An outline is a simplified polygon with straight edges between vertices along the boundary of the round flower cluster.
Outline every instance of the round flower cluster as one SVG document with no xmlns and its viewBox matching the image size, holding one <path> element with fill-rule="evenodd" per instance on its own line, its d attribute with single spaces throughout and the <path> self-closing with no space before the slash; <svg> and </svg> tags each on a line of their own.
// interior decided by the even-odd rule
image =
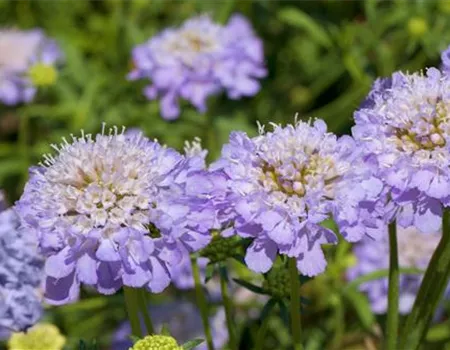
<svg viewBox="0 0 450 350">
<path fill-rule="evenodd" d="M 0 102 L 9 105 L 13 105 L 23 102 L 30 102 L 33 98 L 36 92 L 36 87 L 46 85 L 52 84 L 56 78 L 57 72 L 54 66 L 62 58 L 62 54 L 56 42 L 46 37 L 41 30 L 36 30 L 22 31 L 7 29 L 0 29 Z"/>
<path fill-rule="evenodd" d="M 398 241 L 399 267 L 404 268 L 415 268 L 425 270 L 433 253 L 441 238 L 441 233 L 437 232 L 433 233 L 423 233 L 419 231 L 414 227 L 403 228 L 398 227 L 397 233 Z M 389 269 L 389 240 L 387 236 L 383 236 L 380 240 L 376 241 L 369 239 L 365 239 L 355 245 L 353 251 L 357 259 L 357 264 L 348 270 L 348 278 L 351 280 L 363 275 L 382 269 Z M 388 277 L 364 283 L 359 288 L 367 294 L 373 311 L 378 314 L 386 313 L 388 302 Z M 411 310 L 422 280 L 423 274 L 401 274 L 400 280 L 399 309 L 400 313 L 405 314 L 409 313 Z M 445 296 L 450 297 L 450 288 L 447 288 Z"/>
<path fill-rule="evenodd" d="M 248 266 L 256 272 L 266 272 L 271 268 L 277 252 L 297 259 L 297 267 L 302 274 L 310 276 L 319 274 L 325 269 L 326 263 L 321 247 L 324 243 L 336 243 L 337 239 L 334 233 L 320 224 L 332 215 L 343 236 L 350 241 L 356 241 L 362 238 L 365 234 L 378 235 L 383 232 L 376 226 L 382 223 L 381 219 L 369 217 L 371 207 L 366 208 L 360 203 L 376 199 L 382 190 L 382 182 L 370 176 L 360 161 L 359 153 L 352 138 L 347 136 L 339 138 L 327 132 L 325 122 L 318 120 L 313 123 L 300 122 L 283 127 L 274 124 L 274 131 L 265 133 L 262 126 L 259 137 L 251 138 L 240 132 L 233 132 L 230 137 L 230 143 L 224 146 L 221 159 L 212 165 L 213 169 L 223 171 L 228 178 L 229 206 L 235 212 L 227 217 L 236 233 L 245 238 L 253 238 L 253 242 L 247 250 L 245 260 Z"/>
<path fill-rule="evenodd" d="M 442 205 L 446 206 L 450 205 L 450 99 L 448 92 L 450 87 L 450 77 L 431 67 L 424 73 L 409 74 L 396 73 L 390 78 L 377 81 L 372 92 L 362 106 L 355 114 L 355 125 L 352 130 L 354 136 L 361 147 L 368 165 L 376 176 L 383 180 L 389 191 L 389 196 L 392 200 L 392 205 L 388 205 L 386 215 L 388 221 L 396 215 L 399 224 L 405 227 L 414 225 L 424 232 L 432 232 L 438 230 L 441 224 Z"/>
<path fill-rule="evenodd" d="M 66 338 L 62 335 L 57 327 L 51 324 L 41 323 L 43 324 L 38 324 L 29 329 L 26 333 L 16 333 L 12 334 L 8 342 L 8 350 L 62 350 L 66 342 Z"/>
<path fill-rule="evenodd" d="M 208 245 L 201 251 L 201 255 L 209 259 L 210 263 L 216 263 L 224 261 L 228 258 L 239 254 L 241 249 L 241 241 L 238 237 L 234 236 L 228 237 L 224 237 L 217 233 L 213 233 L 212 239 Z"/>
<path fill-rule="evenodd" d="M 283 267 L 275 267 L 270 270 L 266 276 L 262 286 L 267 293 L 275 298 L 281 299 L 285 299 L 290 297 L 290 292 L 291 284 L 289 272 L 286 267 L 282 266 Z"/>
<path fill-rule="evenodd" d="M 245 96 L 252 96 L 256 94 L 260 87 L 258 80 L 266 75 L 264 64 L 263 49 L 261 40 L 255 36 L 249 23 L 243 16 L 237 15 L 232 16 L 227 25 L 223 26 L 215 23 L 207 15 L 187 20 L 181 27 L 167 29 L 143 44 L 136 47 L 133 51 L 134 70 L 128 75 L 131 80 L 145 78 L 151 80 L 152 84 L 145 88 L 145 96 L 150 99 L 161 98 L 161 115 L 167 119 L 175 119 L 180 113 L 178 100 L 181 98 L 187 100 L 201 112 L 205 112 L 207 98 L 220 92 L 226 90 L 230 98 L 235 99 Z"/>
<path fill-rule="evenodd" d="M 170 282 L 170 267 L 180 262 L 185 251 L 195 251 L 204 247 L 210 240 L 208 222 L 202 219 L 211 216 L 212 211 L 207 208 L 208 198 L 202 186 L 206 175 L 202 168 L 205 161 L 199 156 L 185 157 L 172 149 L 161 146 L 138 133 L 126 134 L 114 128 L 107 134 L 103 132 L 95 137 L 83 134 L 80 138 L 73 137 L 72 144 L 65 140 L 61 146 L 53 146 L 58 152 L 56 156 L 47 155 L 42 166 L 35 168 L 21 198 L 16 207 L 25 227 L 38 237 L 40 249 L 46 257 L 45 274 L 45 298 L 51 304 L 64 304 L 75 299 L 79 291 L 80 282 L 94 286 L 101 293 L 112 294 L 124 285 L 132 287 L 145 287 L 153 292 L 162 292 Z"/>
<path fill-rule="evenodd" d="M 149 335 L 140 340 L 136 342 L 130 350 L 182 350 L 183 348 L 179 346 L 177 342 L 174 338 L 170 336 L 160 335 Z"/>
<path fill-rule="evenodd" d="M 197 338 L 205 339 L 201 316 L 197 307 L 193 304 L 187 301 L 176 301 L 150 307 L 149 312 L 153 320 L 156 332 L 161 332 L 163 325 L 167 326 L 171 335 L 181 343 Z M 211 330 L 214 347 L 218 349 L 222 349 L 228 341 L 228 336 L 224 311 L 221 307 L 210 319 Z M 132 345 L 129 336 L 131 332 L 130 324 L 125 321 L 117 330 L 113 337 L 112 348 L 116 350 L 128 350 Z M 207 350 L 207 344 L 204 342 L 195 348 L 197 350 Z M 144 328 L 143 323 L 140 327 Z"/>
<path fill-rule="evenodd" d="M 19 220 L 12 208 L 0 212 L 0 326 L 0 330 L 5 330 L 20 331 L 25 330 L 37 322 L 42 315 L 41 298 L 38 291 L 43 278 L 43 261 L 37 252 L 37 243 L 34 237 L 24 230 L 19 229 Z"/>
</svg>

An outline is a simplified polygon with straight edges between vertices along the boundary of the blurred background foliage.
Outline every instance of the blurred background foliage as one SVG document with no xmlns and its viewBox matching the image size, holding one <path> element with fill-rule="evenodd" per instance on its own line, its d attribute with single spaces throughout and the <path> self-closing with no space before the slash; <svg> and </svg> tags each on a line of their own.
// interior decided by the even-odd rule
<svg viewBox="0 0 450 350">
<path fill-rule="evenodd" d="M 5 189 L 11 202 L 19 197 L 30 165 L 39 162 L 43 153 L 50 151 L 50 144 L 60 142 L 62 136 L 79 133 L 80 128 L 90 132 L 99 132 L 102 122 L 140 128 L 149 136 L 178 149 L 182 148 L 184 142 L 197 136 L 208 140 L 213 159 L 217 155 L 231 130 L 242 130 L 256 135 L 256 122 L 289 123 L 297 112 L 300 118 L 319 117 L 325 119 L 331 130 L 339 134 L 348 133 L 352 124 L 352 114 L 367 93 L 375 77 L 388 75 L 397 70 L 414 71 L 439 64 L 439 53 L 450 44 L 450 0 L 388 1 L 331 1 L 207 0 L 173 1 L 169 0 L 39 1 L 32 0 L 8 1 L 0 0 L 0 26 L 24 29 L 39 27 L 59 42 L 66 56 L 56 84 L 40 92 L 33 103 L 15 108 L 0 106 L 0 187 Z M 210 122 L 190 106 L 184 105 L 179 119 L 169 123 L 160 117 L 158 102 L 148 102 L 142 94 L 143 82 L 130 82 L 125 79 L 131 67 L 130 52 L 135 45 L 143 42 L 167 26 L 176 26 L 186 19 L 205 12 L 210 13 L 217 21 L 225 23 L 232 13 L 240 12 L 248 18 L 263 41 L 269 75 L 262 82 L 262 89 L 256 97 L 232 102 L 222 95 L 210 100 Z M 352 349 L 376 349 L 380 329 L 364 297 L 358 292 L 356 286 L 343 286 L 342 277 L 349 260 L 349 245 L 341 244 L 330 252 L 332 262 L 327 273 L 305 286 L 305 293 L 310 294 L 312 304 L 305 313 L 307 349 L 339 348 Z M 77 304 L 55 309 L 50 317 L 75 339 L 108 338 L 109 330 L 125 317 L 121 296 L 108 297 L 93 296 Z M 442 348 L 450 337 L 450 327 L 447 322 L 434 327 L 428 337 L 427 349 Z M 275 317 L 269 326 L 273 340 L 268 340 L 269 348 L 282 348 L 289 336 L 280 330 L 281 318 Z M 251 333 L 251 323 L 246 330 Z"/>
</svg>

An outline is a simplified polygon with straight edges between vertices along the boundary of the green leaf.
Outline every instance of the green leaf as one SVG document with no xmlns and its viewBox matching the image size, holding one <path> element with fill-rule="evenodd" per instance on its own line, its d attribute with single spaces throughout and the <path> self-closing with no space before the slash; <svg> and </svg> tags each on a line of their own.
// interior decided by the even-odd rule
<svg viewBox="0 0 450 350">
<path fill-rule="evenodd" d="M 194 348 L 204 342 L 204 340 L 202 339 L 193 339 L 195 340 L 191 340 L 183 344 L 182 347 L 185 350 L 189 350 Z"/>
<path fill-rule="evenodd" d="M 255 293 L 260 294 L 266 294 L 266 292 L 260 287 L 252 284 L 243 280 L 239 279 L 233 278 L 233 281 L 247 289 Z"/>
<path fill-rule="evenodd" d="M 278 12 L 278 16 L 279 20 L 288 24 L 304 30 L 314 39 L 319 43 L 326 47 L 331 47 L 331 42 L 330 38 L 328 34 L 322 27 L 322 26 L 315 21 L 307 14 L 299 9 L 291 7 L 287 7 L 282 9 Z"/>
<path fill-rule="evenodd" d="M 375 317 L 371 310 L 371 307 L 369 302 L 365 295 L 364 295 L 354 288 L 350 289 L 346 289 L 343 295 L 346 299 L 352 306 L 355 310 L 360 320 L 362 325 L 366 330 L 370 331 L 372 328 L 372 326 L 375 322 Z"/>
</svg>

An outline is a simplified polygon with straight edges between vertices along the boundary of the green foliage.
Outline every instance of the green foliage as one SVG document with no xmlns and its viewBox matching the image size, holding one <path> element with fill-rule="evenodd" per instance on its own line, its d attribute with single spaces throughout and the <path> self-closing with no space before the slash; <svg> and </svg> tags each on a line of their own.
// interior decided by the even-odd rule
<svg viewBox="0 0 450 350">
<path fill-rule="evenodd" d="M 178 149 L 183 147 L 184 141 L 199 136 L 204 140 L 214 160 L 232 130 L 241 130 L 253 135 L 257 134 L 256 122 L 289 123 L 298 112 L 298 118 L 320 117 L 326 120 L 330 130 L 340 134 L 348 133 L 352 124 L 352 114 L 367 93 L 374 79 L 379 76 L 386 76 L 399 69 L 412 71 L 439 64 L 439 53 L 450 44 L 450 2 L 445 0 L 389 1 L 366 0 L 362 1 L 274 1 L 134 0 L 72 1 L 0 0 L 0 26 L 26 28 L 40 27 L 59 42 L 66 56 L 54 84 L 41 89 L 34 103 L 14 108 L 0 106 L 0 188 L 6 189 L 10 203 L 19 197 L 30 165 L 40 162 L 43 153 L 51 151 L 50 144 L 60 142 L 62 136 L 78 135 L 81 128 L 88 132 L 98 132 L 103 122 L 142 129 L 146 135 Z M 168 122 L 160 118 L 158 101 L 149 102 L 142 95 L 143 82 L 128 82 L 126 76 L 130 69 L 132 48 L 168 26 L 178 25 L 185 19 L 206 11 L 223 24 L 233 12 L 241 12 L 248 18 L 263 41 L 269 75 L 263 80 L 261 92 L 253 98 L 232 101 L 222 95 L 210 100 L 209 118 L 198 113 L 190 106 L 184 103 L 179 120 Z M 369 343 L 376 347 L 381 337 L 375 325 L 379 320 L 372 314 L 365 296 L 359 292 L 359 285 L 371 279 L 385 277 L 388 271 L 379 271 L 345 285 L 345 263 L 349 255 L 348 246 L 341 244 L 327 250 L 329 265 L 324 275 L 302 284 L 301 291 L 311 302 L 302 306 L 305 346 L 308 350 L 329 348 L 358 349 Z M 121 295 L 102 297 L 85 290 L 79 303 L 49 310 L 49 317 L 69 338 L 68 348 L 91 349 L 107 349 L 114 329 L 126 317 Z M 289 349 L 288 312 L 284 303 L 270 301 L 262 318 L 267 318 L 267 338 L 264 343 L 266 349 Z M 432 327 L 427 335 L 427 346 L 442 345 L 450 339 L 449 322 Z M 238 320 L 238 327 L 242 328 L 242 349 L 254 343 L 259 324 Z M 264 289 L 242 279 L 235 279 L 236 283 L 256 293 L 265 293 Z M 179 295 L 171 290 L 163 295 L 151 297 L 153 305 Z M 207 279 L 214 276 L 214 266 L 209 266 Z M 198 345 L 197 340 L 183 345 L 187 349 Z M 78 339 L 98 339 L 93 344 Z M 249 312 L 243 306 L 241 312 Z"/>
</svg>

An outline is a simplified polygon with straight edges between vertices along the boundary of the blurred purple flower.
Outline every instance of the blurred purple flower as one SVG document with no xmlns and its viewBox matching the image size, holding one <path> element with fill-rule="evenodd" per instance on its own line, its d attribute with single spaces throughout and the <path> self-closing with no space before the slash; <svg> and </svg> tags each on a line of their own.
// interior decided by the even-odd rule
<svg viewBox="0 0 450 350">
<path fill-rule="evenodd" d="M 199 312 L 195 305 L 187 301 L 176 301 L 173 302 L 151 307 L 149 312 L 153 320 L 156 332 L 159 333 L 164 325 L 167 325 L 172 336 L 181 344 L 187 341 L 197 338 L 205 339 L 201 317 Z M 222 349 L 228 340 L 228 334 L 227 330 L 224 310 L 220 307 L 214 316 L 210 317 L 210 322 L 213 342 L 215 348 Z M 129 337 L 131 333 L 131 328 L 129 322 L 124 322 L 117 330 L 113 336 L 112 345 L 112 349 L 117 350 L 127 350 L 133 345 Z M 205 342 L 195 348 L 197 350 L 206 350 L 207 347 Z M 141 326 L 144 331 L 144 326 L 141 321 Z"/>
<path fill-rule="evenodd" d="M 367 215 L 371 209 L 362 207 L 361 202 L 378 197 L 382 189 L 381 182 L 371 177 L 366 168 L 362 166 L 359 153 L 352 138 L 348 136 L 339 138 L 326 131 L 326 123 L 317 119 L 313 124 L 301 122 L 283 127 L 274 124 L 273 132 L 264 132 L 264 128 L 260 127 L 260 136 L 252 138 L 241 132 L 231 133 L 230 143 L 223 147 L 221 159 L 212 165 L 212 170 L 224 172 L 228 178 L 228 208 L 232 208 L 233 213 L 226 213 L 224 226 L 230 226 L 228 234 L 236 233 L 245 238 L 253 238 L 253 242 L 247 250 L 245 260 L 249 268 L 257 272 L 267 272 L 271 267 L 278 252 L 297 259 L 297 267 L 303 275 L 313 276 L 323 272 L 326 266 L 326 261 L 321 248 L 322 244 L 338 242 L 335 234 L 330 230 L 319 225 L 332 215 L 345 239 L 352 241 L 358 241 L 366 234 L 378 236 L 381 232 L 376 225 L 380 222 Z"/>
<path fill-rule="evenodd" d="M 146 87 L 144 93 L 148 99 L 161 99 L 161 113 L 164 119 L 176 119 L 180 113 L 179 104 L 179 98 L 187 100 L 203 114 L 207 109 L 206 103 L 209 96 L 218 94 L 222 90 L 227 91 L 229 97 L 233 99 L 255 95 L 260 89 L 259 79 L 266 76 L 262 42 L 254 33 L 247 19 L 241 15 L 233 15 L 225 26 L 214 23 L 209 16 L 204 15 L 188 20 L 178 28 L 170 28 L 165 30 L 145 43 L 137 46 L 132 53 L 135 67 L 129 75 L 129 79 L 133 80 L 145 78 L 151 80 L 152 84 Z"/>
<path fill-rule="evenodd" d="M 13 209 L 7 209 L 0 212 L 0 324 L 0 333 L 4 333 L 10 331 L 22 331 L 33 325 L 38 321 L 42 314 L 41 298 L 39 295 L 39 288 L 43 279 L 43 259 L 38 255 L 37 248 L 37 243 L 34 236 L 28 232 L 19 228 L 19 220 Z"/>
<path fill-rule="evenodd" d="M 23 31 L 7 29 L 0 29 L 0 102 L 6 105 L 15 105 L 22 102 L 30 102 L 33 98 L 36 92 L 36 87 L 29 75 L 31 68 L 38 64 L 51 67 L 55 65 L 63 56 L 56 42 L 48 38 L 41 30 L 37 29 L 27 31 Z"/>
<path fill-rule="evenodd" d="M 363 152 L 366 162 L 375 176 L 383 181 L 384 194 L 388 194 L 391 199 L 386 205 L 382 214 L 387 223 L 395 218 L 402 227 L 415 226 L 424 232 L 434 232 L 441 226 L 442 205 L 446 206 L 450 205 L 450 121 L 448 117 L 450 110 L 450 77 L 431 67 L 425 74 L 416 73 L 411 75 L 400 73 L 394 73 L 391 78 L 376 81 L 373 89 L 363 105 L 355 114 L 355 125 L 352 129 L 352 133 Z"/>
<path fill-rule="evenodd" d="M 416 268 L 425 270 L 434 251 L 440 240 L 441 233 L 423 233 L 419 231 L 414 227 L 403 228 L 399 227 L 397 233 L 398 241 L 399 264 L 401 268 Z M 347 276 L 351 280 L 378 270 L 389 268 L 389 243 L 388 236 L 384 235 L 380 240 L 376 241 L 367 238 L 354 245 L 353 251 L 357 259 L 357 264 L 347 271 Z M 387 309 L 388 277 L 364 283 L 360 286 L 361 291 L 367 293 L 373 312 L 380 314 L 386 313 Z M 406 314 L 410 312 L 421 283 L 423 275 L 419 274 L 401 274 L 400 281 L 400 297 L 399 310 L 401 314 Z M 450 289 L 447 287 L 446 297 L 449 296 Z"/>
<path fill-rule="evenodd" d="M 40 249 L 47 258 L 45 269 L 46 276 L 45 291 L 46 300 L 52 304 L 63 304 L 74 300 L 78 293 L 80 283 L 94 286 L 101 294 L 112 294 L 124 285 L 134 287 L 145 287 L 154 292 L 162 292 L 169 285 L 171 265 L 179 264 L 185 251 L 192 252 L 203 248 L 210 241 L 209 223 L 215 220 L 208 218 L 215 213 L 208 208 L 209 199 L 204 189 L 203 180 L 207 176 L 201 156 L 184 157 L 173 149 L 163 147 L 138 133 L 126 134 L 114 128 L 107 135 L 103 132 L 95 137 L 83 134 L 80 138 L 73 137 L 72 144 L 66 141 L 60 146 L 52 146 L 59 152 L 55 157 L 47 155 L 42 166 L 34 169 L 22 197 L 16 206 L 25 227 L 38 236 Z"/>
</svg>

